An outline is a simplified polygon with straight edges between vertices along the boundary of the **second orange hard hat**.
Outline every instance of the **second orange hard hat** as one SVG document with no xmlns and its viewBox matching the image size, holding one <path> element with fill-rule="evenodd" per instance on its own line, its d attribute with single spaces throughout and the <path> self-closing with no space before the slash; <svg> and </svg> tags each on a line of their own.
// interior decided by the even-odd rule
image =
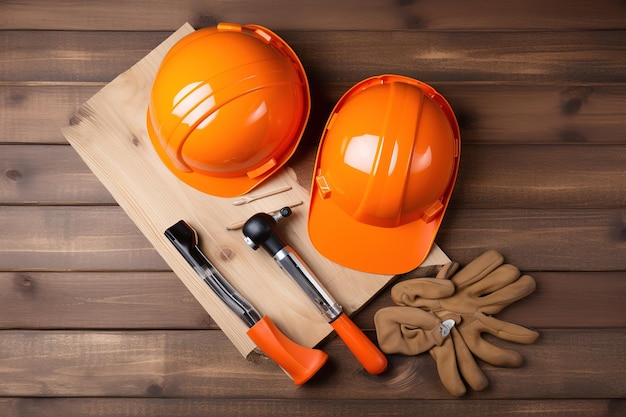
<svg viewBox="0 0 626 417">
<path fill-rule="evenodd" d="M 157 72 L 150 96 L 147 119 L 148 132 L 155 149 L 166 166 L 182 181 L 195 188 L 211 195 L 230 197 L 246 193 L 277 171 L 295 151 L 305 127 L 310 109 L 310 99 L 307 79 L 303 67 L 293 50 L 276 34 L 261 26 L 222 23 L 215 27 L 197 30 L 176 43 L 167 54 Z"/>
<path fill-rule="evenodd" d="M 447 206 L 457 176 L 460 152 L 460 136 L 457 122 L 449 103 L 429 85 L 411 78 L 395 75 L 384 75 L 367 79 L 353 86 L 337 103 L 327 123 L 318 150 L 312 184 L 308 224 L 309 236 L 315 248 L 328 259 L 353 269 L 379 274 L 396 274 L 408 272 L 423 262 L 432 246 Z"/>
</svg>

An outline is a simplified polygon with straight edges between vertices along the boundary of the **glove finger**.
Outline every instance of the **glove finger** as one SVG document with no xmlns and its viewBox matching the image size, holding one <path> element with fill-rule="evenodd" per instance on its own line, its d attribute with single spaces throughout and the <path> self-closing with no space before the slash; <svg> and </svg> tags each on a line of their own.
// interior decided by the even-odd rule
<svg viewBox="0 0 626 417">
<path fill-rule="evenodd" d="M 475 297 L 479 297 L 488 294 L 506 287 L 516 281 L 521 275 L 518 268 L 510 264 L 503 264 L 482 278 L 481 280 L 477 281 L 467 288 L 469 294 Z"/>
<path fill-rule="evenodd" d="M 482 331 L 504 340 L 522 344 L 531 344 L 535 342 L 540 335 L 537 331 L 521 325 L 505 321 L 479 313 L 477 316 L 479 321 L 482 325 Z"/>
<path fill-rule="evenodd" d="M 443 342 L 443 338 L 439 330 L 440 320 L 433 314 L 420 309 L 409 307 L 385 307 L 376 312 L 374 319 L 379 347 L 385 353 L 391 354 L 396 353 L 407 355 L 416 355 L 430 349 L 430 348 Z"/>
<path fill-rule="evenodd" d="M 451 338 L 446 338 L 441 346 L 434 346 L 429 352 L 436 362 L 438 374 L 441 382 L 451 395 L 457 397 L 464 395 L 467 392 L 458 370 L 453 341 Z"/>
<path fill-rule="evenodd" d="M 436 276 L 437 279 L 444 279 L 448 280 L 458 269 L 459 267 L 459 263 L 457 262 L 449 262 L 441 268 L 441 269 Z"/>
<path fill-rule="evenodd" d="M 451 279 L 458 290 L 479 281 L 498 267 L 504 262 L 504 259 L 500 253 L 494 250 L 489 250 L 476 258 L 455 274 Z"/>
<path fill-rule="evenodd" d="M 536 288 L 536 282 L 530 275 L 524 275 L 515 281 L 498 290 L 485 295 L 480 295 L 477 299 L 479 306 L 479 311 L 488 314 L 496 314 L 509 305 L 533 293 Z"/>
<path fill-rule="evenodd" d="M 459 329 L 459 330 L 469 349 L 475 356 L 494 366 L 507 367 L 519 367 L 523 362 L 523 358 L 518 352 L 511 350 L 498 347 L 488 342 L 481 337 L 480 334 L 466 329 Z"/>
<path fill-rule="evenodd" d="M 489 383 L 487 378 L 479 366 L 457 329 L 453 328 L 451 331 L 451 335 L 453 340 L 458 368 L 462 376 L 472 389 L 479 391 L 483 390 L 488 387 Z"/>
<path fill-rule="evenodd" d="M 438 299 L 442 298 L 446 298 L 454 294 L 455 289 L 452 281 L 433 278 L 418 278 L 401 282 L 393 286 L 391 290 L 391 298 L 397 304 L 403 306 L 408 306 L 424 308 L 429 310 L 433 310 L 439 307 Z"/>
<path fill-rule="evenodd" d="M 459 326 L 458 330 L 462 336 L 471 352 L 477 357 L 494 366 L 509 367 L 519 367 L 523 363 L 523 359 L 522 355 L 515 351 L 510 349 L 501 348 L 490 343 L 482 338 L 482 333 L 489 333 L 504 340 L 522 343 L 531 343 L 535 341 L 538 336 L 538 332 L 511 323 L 507 323 L 494 318 L 482 315 L 478 313 L 479 319 L 463 326 Z"/>
</svg>

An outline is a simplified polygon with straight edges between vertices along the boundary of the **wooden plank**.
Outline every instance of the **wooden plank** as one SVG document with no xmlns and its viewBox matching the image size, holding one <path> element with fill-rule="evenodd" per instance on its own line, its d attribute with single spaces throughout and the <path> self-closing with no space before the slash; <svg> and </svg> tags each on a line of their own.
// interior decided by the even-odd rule
<svg viewBox="0 0 626 417">
<path fill-rule="evenodd" d="M 0 328 L 9 329 L 214 329 L 218 327 L 172 272 L 125 272 L 0 272 Z M 532 272 L 537 284 L 537 290 L 530 296 L 499 313 L 498 318 L 540 329 L 559 328 L 626 328 L 626 315 L 622 314 L 626 300 L 626 271 L 611 272 Z M 374 330 L 373 315 L 381 308 L 392 305 L 388 287 L 353 318 L 356 324 L 363 329 Z"/>
<path fill-rule="evenodd" d="M 312 82 L 327 81 L 354 83 L 364 78 L 382 73 L 398 73 L 417 78 L 430 83 L 449 81 L 594 83 L 599 81 L 624 83 L 626 79 L 623 69 L 626 65 L 626 31 L 556 32 L 464 32 L 368 31 L 280 31 L 280 35 L 290 44 L 299 56 Z M 61 81 L 73 81 L 108 82 L 135 63 L 167 37 L 171 32 L 98 32 L 6 31 L 0 33 L 0 82 Z"/>
<path fill-rule="evenodd" d="M 624 241 L 624 229 L 626 222 L 626 209 L 608 210 L 551 210 L 547 209 L 527 210 L 486 210 L 454 210 L 447 213 L 437 238 L 438 244 L 445 249 L 450 258 L 465 264 L 489 249 L 498 249 L 509 262 L 526 271 L 591 271 L 626 270 L 626 247 Z"/>
<path fill-rule="evenodd" d="M 72 148 L 65 145 L 0 145 L 0 171 L 3 175 L 0 179 L 0 203 L 16 205 L 21 204 L 63 204 L 67 205 L 86 204 L 117 204 L 112 196 Z"/>
<path fill-rule="evenodd" d="M 121 0 L 80 3 L 69 1 L 22 0 L 0 3 L 0 29 L 91 30 L 174 30 L 186 21 L 201 25 L 209 25 L 221 21 L 262 24 L 279 29 L 330 30 L 397 30 L 402 29 L 435 30 L 491 31 L 530 30 L 623 29 L 626 21 L 626 13 L 618 1 L 595 1 L 592 8 L 586 0 L 554 1 L 528 0 L 524 2 L 485 0 L 470 3 L 460 0 L 447 0 L 435 2 L 398 1 L 392 2 L 382 0 L 366 1 L 351 0 L 339 2 L 327 0 L 306 0 L 295 3 L 287 0 L 273 1 L 271 8 L 265 3 L 252 0 L 214 0 L 210 2 L 187 0 L 174 3 L 163 0 L 126 2 Z M 148 10 L 150 18 L 145 18 Z"/>
<path fill-rule="evenodd" d="M 202 417 L 213 415 L 226 417 L 245 416 L 268 417 L 317 416 L 343 416 L 341 417 L 376 415 L 390 417 L 405 416 L 418 410 L 421 415 L 454 417 L 481 417 L 487 415 L 494 417 L 508 417 L 512 415 L 523 417 L 531 417 L 539 415 L 556 415 L 564 417 L 595 417 L 618 416 L 626 410 L 626 399 L 599 399 L 595 400 L 581 399 L 551 400 L 487 400 L 477 401 L 439 400 L 338 400 L 330 402 L 324 399 L 305 398 L 291 399 L 265 399 L 259 400 L 242 398 L 222 399 L 174 399 L 152 398 L 0 398 L 0 407 L 7 417 L 35 416 L 42 417 L 65 417 L 69 415 L 79 415 L 83 417 L 101 417 L 116 416 L 138 417 L 163 415 L 183 417 Z"/>
<path fill-rule="evenodd" d="M 447 212 L 436 241 L 451 258 L 465 264 L 487 249 L 498 249 L 513 264 L 526 271 L 615 271 L 626 270 L 626 261 L 623 232 L 626 221 L 626 211 L 621 209 L 469 209 L 451 207 Z M 0 206 L 0 268 L 5 271 L 36 270 L 71 270 L 94 271 L 126 270 L 137 271 L 161 271 L 169 269 L 146 239 L 119 206 L 103 207 Z M 240 231 L 234 231 L 226 246 L 235 253 L 248 249 L 241 237 Z M 220 249 L 215 247 L 208 251 L 209 256 L 220 257 Z"/>
<path fill-rule="evenodd" d="M 626 83 L 593 83 L 587 84 L 558 82 L 547 84 L 527 82 L 512 83 L 502 82 L 437 82 L 432 85 L 442 93 L 453 106 L 461 127 L 463 144 L 525 143 L 554 144 L 626 144 Z M 104 83 L 8 83 L 0 84 L 0 101 L 6 104 L 0 108 L 0 143 L 68 143 L 60 132 L 82 103 L 103 87 Z M 307 129 L 303 138 L 303 143 L 314 144 L 318 142 L 327 118 L 336 102 L 351 86 L 350 82 L 336 83 L 318 80 L 312 86 L 313 106 Z"/>
<path fill-rule="evenodd" d="M 609 83 L 587 84 L 570 83 L 565 80 L 547 84 L 523 83 L 471 83 L 463 82 L 455 84 L 439 83 L 434 85 L 450 102 L 459 121 L 463 143 L 548 144 L 600 144 L 605 143 L 624 144 L 626 140 L 626 90 L 622 89 L 622 85 Z"/>
<path fill-rule="evenodd" d="M 454 81 L 475 81 L 594 82 L 601 80 L 608 82 L 622 82 L 626 76 L 621 70 L 626 62 L 626 36 L 618 32 L 588 32 L 472 33 L 425 33 L 400 31 L 394 32 L 324 32 L 325 36 L 313 37 L 305 32 L 285 33 L 285 39 L 292 44 L 312 77 L 327 80 L 355 81 L 385 71 L 414 77 L 427 82 Z"/>
<path fill-rule="evenodd" d="M 114 273 L 83 272 L 63 273 L 44 273 L 34 272 L 0 273 L 0 328 L 29 329 L 218 329 L 216 325 L 192 295 L 172 272 L 125 272 Z"/>
<path fill-rule="evenodd" d="M 626 162 L 626 150 L 625 146 L 531 145 L 479 145 L 463 144 L 460 170 L 452 201 L 453 208 L 500 208 L 622 208 L 626 197 L 626 182 L 624 178 Z M 70 146 L 53 145 L 0 145 L 0 173 L 5 173 L 0 179 L 0 203 L 13 205 L 24 204 L 114 204 L 115 200 Z M 317 147 L 301 145 L 298 153 L 289 163 L 294 169 L 300 184 L 309 190 Z"/>
<path fill-rule="evenodd" d="M 0 222 L 3 232 L 0 236 L 0 269 L 8 270 L 130 270 L 157 271 L 170 270 L 167 265 L 133 223 L 119 207 L 51 207 L 5 206 L 0 208 Z"/>
<path fill-rule="evenodd" d="M 130 67 L 169 36 L 172 32 L 42 32 L 2 31 L 0 35 L 0 81 L 23 82 L 43 81 L 108 82 Z M 19 75 L 22 70 L 27 72 Z"/>
<path fill-rule="evenodd" d="M 241 358 L 221 331 L 203 331 L 79 332 L 57 331 L 1 331 L 0 336 L 0 397 L 24 396 L 77 397 L 97 396 L 114 397 L 236 398 L 257 399 L 277 398 L 297 400 L 303 397 L 331 400 L 388 400 L 451 399 L 439 381 L 434 362 L 428 354 L 409 357 L 390 354 L 389 371 L 375 377 L 366 373 L 338 339 L 323 345 L 332 362 L 324 368 L 305 386 L 297 389 L 274 363 L 262 357 L 247 361 Z M 520 368 L 498 368 L 481 364 L 490 381 L 490 387 L 486 391 L 469 393 L 468 399 L 594 399 L 623 398 L 626 394 L 626 329 L 609 330 L 544 330 L 536 344 L 519 346 L 495 340 L 499 346 L 513 347 L 525 357 L 525 364 Z"/>
<path fill-rule="evenodd" d="M 535 146 L 531 145 L 517 146 L 462 146 L 460 168 L 452 200 L 454 208 L 514 208 L 539 209 L 562 208 L 623 208 L 626 201 L 626 146 L 581 146 L 555 145 Z"/>
<path fill-rule="evenodd" d="M 12 83 L 0 83 L 0 109 L 0 143 L 48 143 L 67 144 L 66 140 L 61 133 L 61 128 L 66 126 L 71 118 L 80 106 L 84 102 L 104 86 L 104 83 Z"/>
</svg>

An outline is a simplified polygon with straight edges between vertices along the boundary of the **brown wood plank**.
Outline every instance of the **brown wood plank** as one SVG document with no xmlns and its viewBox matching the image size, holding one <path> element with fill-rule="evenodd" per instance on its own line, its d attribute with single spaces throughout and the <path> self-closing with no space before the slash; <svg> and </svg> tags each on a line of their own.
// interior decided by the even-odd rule
<svg viewBox="0 0 626 417">
<path fill-rule="evenodd" d="M 0 31 L 0 81 L 20 82 L 47 81 L 109 82 L 140 60 L 169 36 L 171 32 L 104 32 Z"/>
<path fill-rule="evenodd" d="M 0 222 L 3 232 L 0 236 L 0 269 L 25 270 L 170 270 L 167 265 L 133 223 L 119 207 L 40 207 L 6 206 L 0 208 Z"/>
<path fill-rule="evenodd" d="M 0 171 L 3 175 L 0 179 L 0 203 L 5 204 L 107 204 L 116 204 L 115 200 L 74 150 L 68 145 L 0 145 Z"/>
<path fill-rule="evenodd" d="M 196 397 L 229 399 L 236 398 L 259 399 L 273 398 L 294 399 L 308 398 L 342 400 L 451 399 L 438 380 L 434 362 L 428 353 L 412 357 L 391 355 L 389 369 L 379 377 L 367 374 L 337 338 L 323 346 L 332 361 L 305 386 L 297 388 L 275 364 L 264 358 L 244 361 L 220 330 L 200 331 L 84 332 L 50 331 L 1 331 L 0 338 L 0 396 L 61 396 L 80 397 L 91 396 L 152 397 L 156 396 L 184 398 Z M 558 399 L 579 398 L 594 399 L 623 398 L 626 394 L 626 330 L 545 330 L 536 344 L 514 346 L 526 359 L 522 368 L 497 368 L 481 364 L 490 381 L 490 386 L 486 391 L 468 393 L 470 399 Z M 493 341 L 501 347 L 505 342 Z"/>
<path fill-rule="evenodd" d="M 107 273 L 73 272 L 56 273 L 52 272 L 0 272 L 0 328 L 11 329 L 211 329 L 218 328 L 172 272 L 111 272 Z M 612 272 L 532 272 L 538 288 L 531 296 L 514 304 L 498 314 L 498 318 L 540 329 L 559 328 L 626 328 L 626 316 L 623 312 L 626 301 L 626 271 Z M 353 318 L 358 327 L 374 330 L 373 316 L 379 309 L 392 304 L 389 293 L 391 285 Z"/>
<path fill-rule="evenodd" d="M 399 73 L 421 79 L 427 82 L 458 81 L 477 81 L 590 82 L 625 82 L 626 78 L 623 68 L 626 64 L 626 31 L 556 32 L 476 32 L 354 31 L 285 31 L 280 33 L 298 54 L 312 81 L 356 82 L 364 78 L 382 73 Z M 0 33 L 0 81 L 85 81 L 108 82 L 142 58 L 168 36 L 170 32 L 95 32 L 5 31 Z"/>
<path fill-rule="evenodd" d="M 538 209 L 561 208 L 596 208 L 600 207 L 623 208 L 626 200 L 626 146 L 577 146 L 559 145 L 535 146 L 531 145 L 517 146 L 470 146 L 462 146 L 460 168 L 453 196 L 453 207 L 462 208 L 517 208 Z"/>
<path fill-rule="evenodd" d="M 384 416 L 388 417 L 414 415 L 418 410 L 420 415 L 454 417 L 482 417 L 487 415 L 493 417 L 556 415 L 563 417 L 596 417 L 617 416 L 626 411 L 626 400 L 621 399 L 521 400 L 493 400 L 473 401 L 443 400 L 339 400 L 330 402 L 324 399 L 305 398 L 291 399 L 267 399 L 259 400 L 242 398 L 222 399 L 105 398 L 0 398 L 0 407 L 7 417 L 24 417 L 28 416 L 49 417 L 65 417 L 69 415 L 79 415 L 83 417 L 116 417 L 122 415 L 129 417 L 160 416 L 195 417 L 218 416 L 228 417 L 233 416 L 278 417 L 309 416 L 313 417 L 326 416 Z"/>
<path fill-rule="evenodd" d="M 71 118 L 82 104 L 103 87 L 105 83 L 0 83 L 0 109 L 0 143 L 68 143 L 61 134 L 61 129 L 69 124 Z"/>
<path fill-rule="evenodd" d="M 523 83 L 438 83 L 434 85 L 450 102 L 458 118 L 464 143 L 490 143 L 559 144 L 570 143 L 577 144 L 626 143 L 626 91 L 621 84 L 602 83 L 594 84 L 582 84 L 557 81 L 549 84 Z"/>
<path fill-rule="evenodd" d="M 452 199 L 452 206 L 458 208 L 621 208 L 626 198 L 626 183 L 625 179 L 626 153 L 624 146 L 532 145 L 477 145 L 465 144 L 462 148 L 460 172 Z M 0 179 L 0 204 L 115 204 L 115 200 L 70 146 L 53 145 L 0 145 L 0 173 L 4 174 Z M 290 163 L 304 188 L 309 189 L 317 147 L 302 145 Z"/>
<path fill-rule="evenodd" d="M 0 272 L 0 328 L 43 329 L 217 329 L 218 327 L 174 273 L 170 272 L 72 273 L 46 273 L 30 272 L 8 273 Z"/>
<path fill-rule="evenodd" d="M 513 83 L 499 82 L 436 82 L 432 85 L 441 92 L 453 106 L 461 127 L 463 144 L 499 143 L 514 144 L 520 143 L 557 144 L 567 143 L 584 144 L 626 144 L 626 85 L 622 83 L 593 83 L 587 84 L 558 82 L 547 84 L 540 84 L 529 82 Z M 103 87 L 104 83 L 8 83 L 0 84 L 0 101 L 6 104 L 0 108 L 0 143 L 68 143 L 59 130 L 67 125 L 81 104 Z M 351 86 L 349 82 L 338 83 L 317 81 L 312 86 L 313 106 L 309 124 L 302 143 L 313 144 L 318 143 L 324 124 L 334 105 Z"/>
<path fill-rule="evenodd" d="M 173 2 L 165 1 L 95 1 L 84 3 L 69 1 L 22 0 L 0 3 L 0 29 L 106 30 L 174 30 L 186 21 L 203 25 L 224 21 L 261 24 L 281 29 L 330 30 L 366 30 L 370 29 L 387 30 L 408 29 L 431 30 L 538 30 L 607 29 L 623 29 L 626 21 L 626 13 L 619 1 L 595 1 L 592 8 L 585 0 L 554 1 L 528 0 L 523 2 L 484 0 L 469 3 L 462 0 L 446 0 L 434 2 L 376 0 L 372 1 L 346 0 L 339 2 L 328 0 L 309 0 L 294 2 L 286 0 L 272 2 L 272 7 L 254 0 L 214 0 L 210 2 L 191 0 Z M 145 18 L 148 10 L 150 18 Z"/>
<path fill-rule="evenodd" d="M 509 262 L 526 271 L 593 271 L 626 270 L 626 248 L 625 241 L 626 209 L 608 210 L 551 210 L 547 209 L 509 210 L 452 210 L 447 212 L 436 240 L 438 244 L 451 258 L 465 264 L 488 249 L 498 249 Z"/>
<path fill-rule="evenodd" d="M 527 271 L 585 271 L 626 270 L 626 261 L 624 241 L 625 209 L 456 209 L 452 206 L 447 212 L 436 241 L 451 258 L 465 264 L 487 249 L 499 249 L 510 262 Z M 130 270 L 155 271 L 169 270 L 162 259 L 121 209 L 116 206 L 104 207 L 0 206 L 0 225 L 3 231 L 0 235 L 0 269 L 8 271 L 31 270 Z"/>
</svg>

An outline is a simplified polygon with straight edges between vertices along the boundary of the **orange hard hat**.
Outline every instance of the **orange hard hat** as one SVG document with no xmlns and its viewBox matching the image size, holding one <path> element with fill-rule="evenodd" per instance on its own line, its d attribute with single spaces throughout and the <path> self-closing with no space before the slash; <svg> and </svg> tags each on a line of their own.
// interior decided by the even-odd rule
<svg viewBox="0 0 626 417">
<path fill-rule="evenodd" d="M 195 188 L 212 195 L 228 197 L 244 194 L 259 184 L 280 168 L 295 151 L 304 130 L 310 110 L 310 100 L 308 82 L 302 64 L 292 49 L 274 33 L 262 26 L 221 23 L 217 26 L 198 30 L 178 41 L 166 55 L 156 74 L 148 106 L 147 127 L 152 143 L 163 162 L 182 181 Z"/>
<path fill-rule="evenodd" d="M 457 176 L 460 153 L 460 136 L 457 121 L 449 104 L 440 94 L 427 84 L 407 77 L 395 75 L 383 75 L 364 80 L 352 87 L 337 103 L 326 125 L 318 150 L 312 184 L 308 223 L 308 233 L 315 248 L 328 259 L 350 268 L 367 272 L 385 274 L 396 274 L 408 272 L 421 264 L 430 251 L 444 214 Z"/>
</svg>

